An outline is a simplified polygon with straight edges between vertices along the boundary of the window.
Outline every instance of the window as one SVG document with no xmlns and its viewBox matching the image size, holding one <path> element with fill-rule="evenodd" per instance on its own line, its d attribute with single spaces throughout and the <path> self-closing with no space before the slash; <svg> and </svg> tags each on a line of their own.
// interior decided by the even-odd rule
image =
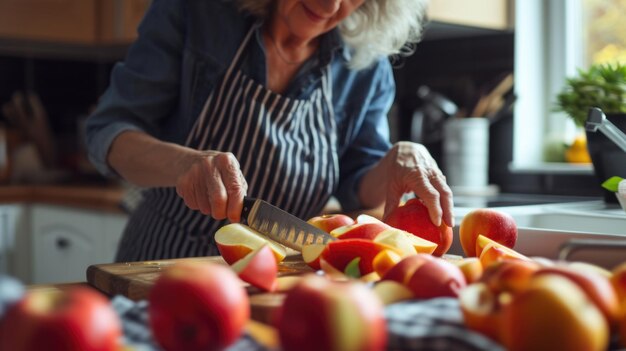
<svg viewBox="0 0 626 351">
<path fill-rule="evenodd" d="M 562 89 L 565 79 L 575 74 L 578 68 L 587 68 L 591 63 L 626 62 L 626 0 L 525 0 L 515 2 L 515 20 L 516 24 L 515 45 L 515 88 L 518 98 L 515 108 L 514 137 L 514 153 L 511 171 L 561 172 L 585 174 L 592 174 L 592 167 L 543 163 L 544 144 L 556 141 L 571 142 L 577 134 L 582 133 L 563 113 L 554 112 L 554 104 L 557 93 Z"/>
</svg>

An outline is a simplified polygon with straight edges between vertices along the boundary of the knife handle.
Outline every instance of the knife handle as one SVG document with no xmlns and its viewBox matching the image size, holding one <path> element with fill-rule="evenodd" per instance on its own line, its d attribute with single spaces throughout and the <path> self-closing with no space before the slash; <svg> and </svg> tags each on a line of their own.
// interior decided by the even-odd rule
<svg viewBox="0 0 626 351">
<path fill-rule="evenodd" d="M 254 205 L 257 200 L 254 198 L 248 197 L 244 197 L 243 204 L 243 206 L 241 214 L 241 222 L 244 224 L 249 224 L 248 221 L 249 216 Z"/>
</svg>

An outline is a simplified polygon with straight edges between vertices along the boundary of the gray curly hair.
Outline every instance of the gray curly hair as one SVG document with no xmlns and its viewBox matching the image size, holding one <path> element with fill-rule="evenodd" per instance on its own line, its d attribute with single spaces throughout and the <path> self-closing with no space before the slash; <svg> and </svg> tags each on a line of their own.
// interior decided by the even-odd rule
<svg viewBox="0 0 626 351">
<path fill-rule="evenodd" d="M 420 39 L 428 0 L 366 0 L 363 4 L 339 25 L 340 32 L 345 42 L 355 50 L 350 63 L 350 67 L 356 69 L 365 68 L 381 57 L 397 55 L 406 56 L 412 53 L 415 45 Z M 275 0 L 236 0 L 239 8 L 259 18 L 267 18 L 270 12 Z"/>
</svg>

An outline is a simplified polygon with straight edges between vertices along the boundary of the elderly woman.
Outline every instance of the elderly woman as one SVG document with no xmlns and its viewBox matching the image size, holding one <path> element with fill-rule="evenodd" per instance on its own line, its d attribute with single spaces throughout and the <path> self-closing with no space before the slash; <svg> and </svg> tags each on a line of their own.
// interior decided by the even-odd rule
<svg viewBox="0 0 626 351">
<path fill-rule="evenodd" d="M 390 146 L 386 115 L 394 99 L 395 86 L 388 56 L 402 53 L 419 38 L 425 4 L 418 0 L 155 0 L 140 26 L 138 39 L 132 46 L 124 63 L 115 65 L 109 87 L 86 126 L 91 161 L 105 174 L 115 174 L 146 189 L 142 202 L 132 214 L 118 250 L 117 261 L 143 260 L 219 254 L 213 239 L 214 232 L 227 221 L 239 222 L 244 195 L 263 199 L 304 219 L 319 213 L 331 196 L 337 197 L 344 211 L 377 207 L 385 201 L 385 213 L 396 207 L 404 193 L 413 192 L 427 204 L 432 222 L 453 224 L 451 192 L 436 164 L 423 146 L 406 142 Z"/>
</svg>

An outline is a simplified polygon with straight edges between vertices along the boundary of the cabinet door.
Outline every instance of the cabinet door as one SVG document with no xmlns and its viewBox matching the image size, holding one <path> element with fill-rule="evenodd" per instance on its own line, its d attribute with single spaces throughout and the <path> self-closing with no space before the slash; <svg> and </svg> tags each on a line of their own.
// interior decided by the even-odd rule
<svg viewBox="0 0 626 351">
<path fill-rule="evenodd" d="M 101 263 L 101 250 L 104 242 L 102 228 L 104 228 L 105 219 L 104 215 L 95 212 L 59 207 L 34 205 L 32 210 L 33 278 L 33 283 L 37 284 L 44 283 L 78 281 L 85 281 L 87 267 L 91 264 Z"/>
</svg>

